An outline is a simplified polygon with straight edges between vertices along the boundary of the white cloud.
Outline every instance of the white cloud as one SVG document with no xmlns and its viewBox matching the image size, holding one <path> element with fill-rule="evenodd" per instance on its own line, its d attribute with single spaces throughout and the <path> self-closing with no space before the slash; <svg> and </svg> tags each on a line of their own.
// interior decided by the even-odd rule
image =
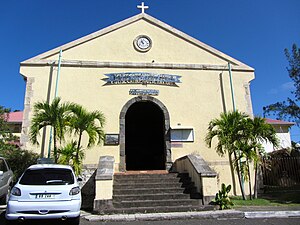
<svg viewBox="0 0 300 225">
<path fill-rule="evenodd" d="M 275 95 L 279 94 L 283 92 L 289 92 L 295 90 L 294 83 L 295 82 L 287 82 L 282 84 L 277 88 L 273 88 L 268 91 L 268 94 L 271 95 Z"/>
<path fill-rule="evenodd" d="M 294 82 L 287 82 L 281 85 L 281 89 L 284 91 L 291 91 L 295 89 L 294 84 Z"/>
<path fill-rule="evenodd" d="M 274 95 L 278 94 L 278 89 L 273 88 L 267 92 L 269 93 L 267 94 Z"/>
</svg>

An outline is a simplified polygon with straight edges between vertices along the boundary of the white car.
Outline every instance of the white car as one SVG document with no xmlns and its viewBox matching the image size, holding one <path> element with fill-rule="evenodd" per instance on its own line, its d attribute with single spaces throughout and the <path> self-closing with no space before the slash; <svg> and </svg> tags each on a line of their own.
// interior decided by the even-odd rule
<svg viewBox="0 0 300 225">
<path fill-rule="evenodd" d="M 23 221 L 27 219 L 56 219 L 69 220 L 74 224 L 79 224 L 79 220 L 81 203 L 81 192 L 72 168 L 70 166 L 53 164 L 37 164 L 29 167 L 20 178 L 16 185 L 12 188 L 10 197 L 7 204 L 7 207 L 5 216 L 8 222 L 16 220 Z"/>
</svg>

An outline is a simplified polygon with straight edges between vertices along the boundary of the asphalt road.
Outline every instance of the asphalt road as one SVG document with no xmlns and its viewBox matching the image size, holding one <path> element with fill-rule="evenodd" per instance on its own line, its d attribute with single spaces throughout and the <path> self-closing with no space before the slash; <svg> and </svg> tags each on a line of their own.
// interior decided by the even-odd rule
<svg viewBox="0 0 300 225">
<path fill-rule="evenodd" d="M 108 225 L 255 225 L 299 225 L 300 223 L 300 218 L 291 218 L 287 219 L 228 219 L 224 220 L 216 219 L 209 219 L 181 220 L 176 220 L 154 221 L 141 221 L 121 222 L 95 222 L 81 221 L 80 225 L 93 225 L 97 224 Z"/>
<path fill-rule="evenodd" d="M 81 218 L 80 225 L 136 225 L 251 225 L 255 224 L 256 225 L 300 225 L 300 218 L 278 218 L 274 219 L 201 219 L 179 220 L 174 220 L 152 221 L 141 221 L 119 222 L 90 222 Z M 26 223 L 20 223 L 23 224 L 28 224 L 32 225 L 37 224 L 50 225 L 54 225 L 67 224 L 61 221 L 53 220 L 55 221 L 29 221 Z M 6 224 L 4 216 L 5 211 L 0 209 L 0 225 L 5 225 Z"/>
</svg>

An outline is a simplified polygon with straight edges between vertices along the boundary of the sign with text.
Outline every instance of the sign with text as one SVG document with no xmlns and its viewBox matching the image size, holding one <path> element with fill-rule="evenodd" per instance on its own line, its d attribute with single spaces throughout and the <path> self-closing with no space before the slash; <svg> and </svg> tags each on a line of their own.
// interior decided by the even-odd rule
<svg viewBox="0 0 300 225">
<path fill-rule="evenodd" d="M 130 95 L 145 95 L 158 96 L 159 94 L 159 90 L 147 89 L 130 89 L 129 92 Z"/>
<path fill-rule="evenodd" d="M 163 74 L 150 73 L 142 72 L 126 72 L 124 73 L 115 73 L 105 74 L 108 78 L 105 79 L 107 83 L 107 85 L 112 85 L 133 84 L 148 84 L 161 85 L 174 86 L 178 86 L 175 84 L 180 83 L 181 83 L 180 78 L 182 77 L 177 75 Z"/>
</svg>

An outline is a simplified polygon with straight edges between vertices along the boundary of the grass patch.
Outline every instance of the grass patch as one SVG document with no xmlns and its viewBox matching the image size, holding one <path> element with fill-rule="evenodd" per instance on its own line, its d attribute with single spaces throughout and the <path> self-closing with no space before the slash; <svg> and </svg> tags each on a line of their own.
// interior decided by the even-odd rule
<svg viewBox="0 0 300 225">
<path fill-rule="evenodd" d="M 273 202 L 270 200 L 261 198 L 250 200 L 243 200 L 242 198 L 238 197 L 231 197 L 232 201 L 234 204 L 234 206 L 279 206 L 283 204 L 279 203 Z"/>
<path fill-rule="evenodd" d="M 249 200 L 244 200 L 243 201 L 241 197 L 232 196 L 231 199 L 235 206 L 300 206 L 300 192 L 271 192 L 273 193 L 269 193 L 261 195 L 258 199 Z"/>
</svg>

